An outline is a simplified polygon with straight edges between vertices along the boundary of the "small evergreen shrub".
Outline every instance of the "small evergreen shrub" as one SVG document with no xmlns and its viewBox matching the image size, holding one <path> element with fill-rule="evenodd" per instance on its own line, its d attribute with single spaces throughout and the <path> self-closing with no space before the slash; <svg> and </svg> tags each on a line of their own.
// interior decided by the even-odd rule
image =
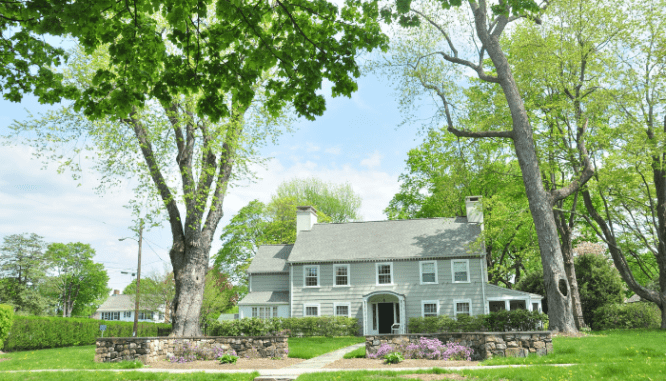
<svg viewBox="0 0 666 381">
<path fill-rule="evenodd" d="M 607 304 L 595 310 L 592 325 L 592 330 L 620 329 L 645 328 L 659 328 L 661 321 L 661 313 L 658 307 L 654 303 L 642 302 L 637 303 L 617 304 Z"/>
<path fill-rule="evenodd" d="M 3 348 L 4 342 L 8 336 L 12 325 L 14 316 L 14 312 L 12 307 L 8 305 L 0 304 L 0 348 Z"/>
<path fill-rule="evenodd" d="M 326 316 L 324 317 L 284 318 L 258 319 L 260 318 L 245 318 L 237 320 L 230 320 L 219 322 L 215 322 L 209 329 L 210 336 L 263 336 L 274 335 L 297 336 L 354 336 L 358 334 L 359 327 L 357 318 L 335 317 Z"/>
<path fill-rule="evenodd" d="M 476 316 L 460 315 L 456 320 L 446 315 L 434 317 L 414 317 L 409 319 L 408 328 L 409 332 L 416 333 L 462 332 L 488 332 L 525 331 L 542 330 L 547 326 L 548 320 L 547 315 L 536 311 L 516 310 L 511 311 L 503 311 L 495 312 L 485 315 L 474 315 Z"/>
<path fill-rule="evenodd" d="M 3 349 L 7 351 L 52 348 L 95 344 L 97 338 L 101 336 L 99 326 L 103 324 L 107 326 L 104 337 L 131 337 L 133 332 L 133 322 L 106 321 L 84 318 L 41 317 L 27 316 L 15 316 L 7 339 Z M 139 323 L 137 335 L 141 337 L 150 337 L 157 336 L 157 328 L 169 328 L 171 324 L 157 323 Z"/>
</svg>

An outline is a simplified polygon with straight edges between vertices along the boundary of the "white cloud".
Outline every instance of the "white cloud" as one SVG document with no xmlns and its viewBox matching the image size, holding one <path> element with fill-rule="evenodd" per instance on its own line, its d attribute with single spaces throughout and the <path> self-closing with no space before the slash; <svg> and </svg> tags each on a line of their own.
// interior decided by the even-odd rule
<svg viewBox="0 0 666 381">
<path fill-rule="evenodd" d="M 341 146 L 337 145 L 339 146 L 330 147 L 326 149 L 325 148 L 325 153 L 327 153 L 335 155 L 339 155 L 341 152 Z"/>
<path fill-rule="evenodd" d="M 306 145 L 306 152 L 316 152 L 320 150 L 320 147 L 313 144 L 314 143 L 307 142 Z"/>
<path fill-rule="evenodd" d="M 380 154 L 378 150 L 374 150 L 376 151 L 365 159 L 361 160 L 360 165 L 368 168 L 371 169 L 378 167 L 381 165 L 381 160 L 384 156 Z"/>
</svg>

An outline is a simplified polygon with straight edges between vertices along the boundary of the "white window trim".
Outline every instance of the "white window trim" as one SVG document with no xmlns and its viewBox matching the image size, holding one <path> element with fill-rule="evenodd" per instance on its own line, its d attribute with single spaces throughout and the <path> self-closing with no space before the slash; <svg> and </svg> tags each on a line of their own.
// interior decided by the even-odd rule
<svg viewBox="0 0 666 381">
<path fill-rule="evenodd" d="M 469 316 L 473 316 L 473 312 L 472 303 L 471 299 L 456 299 L 454 300 L 453 301 L 453 305 L 454 317 L 458 318 L 457 317 L 457 312 L 458 314 L 457 307 L 457 303 L 468 303 L 469 305 Z"/>
<path fill-rule="evenodd" d="M 383 262 L 381 263 L 376 263 L 375 269 L 376 277 L 376 285 L 379 286 L 393 286 L 394 284 L 394 272 L 393 263 L 391 262 Z M 380 284 L 379 281 L 379 266 L 381 265 L 389 265 L 390 267 L 390 272 L 391 282 L 389 283 L 384 283 Z"/>
<path fill-rule="evenodd" d="M 320 304 L 316 303 L 306 303 L 304 304 L 303 305 L 303 314 L 302 312 L 303 317 L 313 317 L 310 315 L 306 315 L 306 308 L 309 307 L 316 307 L 317 309 L 317 313 L 316 317 L 322 316 L 321 315 L 321 309 Z"/>
<path fill-rule="evenodd" d="M 334 264 L 333 267 L 333 287 L 350 287 L 351 285 L 351 278 L 350 265 L 348 264 Z M 341 267 L 346 267 L 347 269 L 347 284 L 345 285 L 337 285 L 336 276 L 336 269 Z"/>
<path fill-rule="evenodd" d="M 340 306 L 347 306 L 348 310 L 348 313 L 346 317 L 351 317 L 351 303 L 347 302 L 343 303 L 334 303 L 333 310 L 333 315 L 336 316 L 345 316 L 343 315 L 337 315 L 337 307 Z"/>
<path fill-rule="evenodd" d="M 419 262 L 420 274 L 420 284 L 438 284 L 438 273 L 437 262 L 436 260 L 434 261 L 421 261 Z M 426 264 L 434 264 L 434 268 L 435 280 L 434 282 L 423 282 L 423 265 Z"/>
<path fill-rule="evenodd" d="M 319 288 L 321 285 L 321 278 L 320 276 L 321 274 L 319 265 L 304 265 L 303 268 L 303 287 L 306 288 Z M 314 267 L 317 269 L 317 285 L 315 286 L 310 286 L 306 285 L 306 278 L 307 268 L 311 268 Z"/>
<path fill-rule="evenodd" d="M 421 303 L 421 309 L 422 317 L 425 317 L 425 305 L 428 304 L 435 304 L 436 306 L 436 313 L 438 317 L 440 314 L 440 304 L 438 300 L 422 300 Z"/>
<path fill-rule="evenodd" d="M 467 259 L 463 259 L 461 260 L 451 260 L 451 277 L 452 283 L 471 283 L 471 276 L 469 268 L 469 260 Z M 454 264 L 457 263 L 465 263 L 466 267 L 467 277 L 467 281 L 456 281 L 455 278 L 455 269 Z"/>
</svg>

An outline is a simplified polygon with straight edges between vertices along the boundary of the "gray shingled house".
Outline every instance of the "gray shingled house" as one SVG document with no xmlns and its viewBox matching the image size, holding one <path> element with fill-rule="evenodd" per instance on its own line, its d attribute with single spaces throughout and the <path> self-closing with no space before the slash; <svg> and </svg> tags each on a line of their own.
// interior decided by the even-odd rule
<svg viewBox="0 0 666 381">
<path fill-rule="evenodd" d="M 363 334 L 392 333 L 406 333 L 406 321 L 412 317 L 447 315 L 454 317 L 463 314 L 476 315 L 492 311 L 518 309 L 541 310 L 542 296 L 503 288 L 488 284 L 485 251 L 478 241 L 482 228 L 483 218 L 479 197 L 467 197 L 467 217 L 317 224 L 317 210 L 308 206 L 297 208 L 297 238 L 294 245 L 262 245 L 248 269 L 249 281 L 249 292 L 239 303 L 239 318 L 249 317 L 268 318 L 272 317 L 339 316 L 355 317 L 360 320 Z"/>
</svg>

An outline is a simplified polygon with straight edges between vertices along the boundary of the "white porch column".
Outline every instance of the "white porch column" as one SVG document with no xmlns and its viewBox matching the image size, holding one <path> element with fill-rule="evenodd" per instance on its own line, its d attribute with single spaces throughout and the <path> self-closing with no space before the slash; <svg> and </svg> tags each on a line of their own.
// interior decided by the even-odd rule
<svg viewBox="0 0 666 381">
<path fill-rule="evenodd" d="M 407 318 L 405 312 L 405 302 L 404 298 L 400 298 L 399 302 L 400 320 L 400 328 L 399 333 L 401 334 L 405 334 L 406 332 L 406 328 Z"/>
<path fill-rule="evenodd" d="M 368 334 L 367 325 L 367 313 L 368 315 L 367 308 L 367 300 L 363 300 L 363 305 L 362 310 L 363 318 L 362 325 L 363 335 L 367 335 Z"/>
</svg>

